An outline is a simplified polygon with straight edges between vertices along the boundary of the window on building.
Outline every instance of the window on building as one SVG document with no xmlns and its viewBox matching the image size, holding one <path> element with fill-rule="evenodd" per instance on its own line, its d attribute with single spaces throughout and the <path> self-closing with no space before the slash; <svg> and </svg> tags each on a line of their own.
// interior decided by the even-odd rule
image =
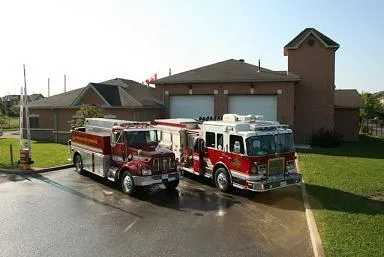
<svg viewBox="0 0 384 257">
<path fill-rule="evenodd" d="M 217 146 L 216 146 L 218 150 L 223 150 L 223 134 L 219 133 L 216 135 L 217 141 Z"/>
<path fill-rule="evenodd" d="M 244 147 L 243 138 L 240 136 L 234 135 L 230 135 L 230 152 L 239 153 L 244 154 Z"/>
<path fill-rule="evenodd" d="M 206 132 L 206 147 L 213 147 L 214 149 L 215 145 L 215 133 L 211 132 Z"/>
<path fill-rule="evenodd" d="M 39 128 L 39 117 L 37 116 L 33 116 L 29 118 L 30 124 L 30 128 Z"/>
</svg>

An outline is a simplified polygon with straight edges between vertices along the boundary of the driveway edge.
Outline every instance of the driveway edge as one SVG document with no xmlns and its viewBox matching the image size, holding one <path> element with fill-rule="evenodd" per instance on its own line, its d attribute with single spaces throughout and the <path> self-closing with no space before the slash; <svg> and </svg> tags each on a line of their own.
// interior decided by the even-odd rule
<svg viewBox="0 0 384 257">
<path fill-rule="evenodd" d="M 73 164 L 69 164 L 65 165 L 57 166 L 45 168 L 40 168 L 28 170 L 12 169 L 1 169 L 0 167 L 0 171 L 1 173 L 12 174 L 19 174 L 24 175 L 29 174 L 40 173 L 57 170 L 64 169 L 68 168 L 73 167 Z"/>
<path fill-rule="evenodd" d="M 301 187 L 302 194 L 305 211 L 306 218 L 308 227 L 310 234 L 311 241 L 314 254 L 315 257 L 326 257 L 326 255 L 324 249 L 318 229 L 316 223 L 313 212 L 310 206 L 309 201 L 309 197 L 306 188 L 305 184 L 304 179 L 303 179 Z M 297 154 L 296 162 L 296 166 L 298 170 L 300 170 L 299 165 L 298 156 Z"/>
</svg>

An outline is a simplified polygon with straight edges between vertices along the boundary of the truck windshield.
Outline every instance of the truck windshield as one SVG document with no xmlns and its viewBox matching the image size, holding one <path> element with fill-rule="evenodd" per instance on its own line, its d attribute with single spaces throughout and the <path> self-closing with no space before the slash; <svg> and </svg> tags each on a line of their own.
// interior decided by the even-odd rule
<svg viewBox="0 0 384 257">
<path fill-rule="evenodd" d="M 288 133 L 284 133 L 286 134 L 267 135 L 253 136 L 246 139 L 247 155 L 250 156 L 261 156 L 276 153 L 288 152 L 293 150 L 293 143 L 292 134 Z"/>
<path fill-rule="evenodd" d="M 157 130 L 149 130 L 147 131 L 130 131 L 127 133 L 128 137 L 127 139 L 127 143 L 133 145 L 151 145 L 158 144 Z"/>
</svg>

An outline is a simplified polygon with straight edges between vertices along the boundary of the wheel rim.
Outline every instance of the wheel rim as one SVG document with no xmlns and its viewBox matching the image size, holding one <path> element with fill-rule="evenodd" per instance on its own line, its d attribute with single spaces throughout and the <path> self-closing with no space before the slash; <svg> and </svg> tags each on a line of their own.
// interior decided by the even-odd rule
<svg viewBox="0 0 384 257">
<path fill-rule="evenodd" d="M 224 173 L 219 173 L 217 177 L 217 181 L 219 186 L 221 189 L 226 187 L 228 184 L 227 178 Z"/>
<path fill-rule="evenodd" d="M 131 191 L 133 184 L 131 177 L 128 175 L 126 175 L 123 180 L 123 186 L 125 191 L 127 192 Z"/>
</svg>

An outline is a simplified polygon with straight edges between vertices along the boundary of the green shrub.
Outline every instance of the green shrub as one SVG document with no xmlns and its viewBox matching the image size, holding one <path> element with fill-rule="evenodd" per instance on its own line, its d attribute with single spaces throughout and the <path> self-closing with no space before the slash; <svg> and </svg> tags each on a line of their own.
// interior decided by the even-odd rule
<svg viewBox="0 0 384 257">
<path fill-rule="evenodd" d="M 319 131 L 312 134 L 311 146 L 326 147 L 337 147 L 341 144 L 342 140 L 342 135 L 334 131 L 326 130 L 322 127 Z"/>
</svg>

